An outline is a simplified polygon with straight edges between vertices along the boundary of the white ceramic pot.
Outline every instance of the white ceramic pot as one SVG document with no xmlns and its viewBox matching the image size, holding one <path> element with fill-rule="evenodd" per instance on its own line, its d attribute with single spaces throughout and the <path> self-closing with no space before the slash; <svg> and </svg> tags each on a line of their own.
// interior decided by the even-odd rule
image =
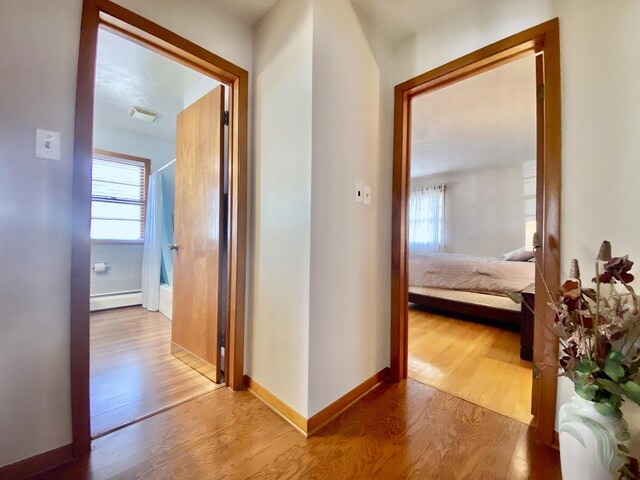
<svg viewBox="0 0 640 480">
<path fill-rule="evenodd" d="M 616 434 L 627 426 L 623 420 L 601 415 L 594 409 L 594 403 L 575 395 L 570 402 L 565 404 L 559 409 L 558 426 L 562 475 L 563 480 L 613 480 L 618 478 L 617 470 L 622 466 L 623 460 L 618 454 Z"/>
</svg>

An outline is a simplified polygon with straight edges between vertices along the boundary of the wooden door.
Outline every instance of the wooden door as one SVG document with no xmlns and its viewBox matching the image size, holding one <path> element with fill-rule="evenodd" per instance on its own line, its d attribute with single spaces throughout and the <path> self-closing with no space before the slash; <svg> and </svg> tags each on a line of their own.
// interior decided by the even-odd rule
<svg viewBox="0 0 640 480">
<path fill-rule="evenodd" d="M 219 324 L 221 316 L 221 288 L 222 270 L 221 266 L 223 211 L 223 140 L 224 86 L 219 86 L 177 115 L 176 148 L 175 219 L 174 284 L 173 289 L 172 354 L 215 382 L 220 382 L 220 349 L 218 343 Z"/>
</svg>

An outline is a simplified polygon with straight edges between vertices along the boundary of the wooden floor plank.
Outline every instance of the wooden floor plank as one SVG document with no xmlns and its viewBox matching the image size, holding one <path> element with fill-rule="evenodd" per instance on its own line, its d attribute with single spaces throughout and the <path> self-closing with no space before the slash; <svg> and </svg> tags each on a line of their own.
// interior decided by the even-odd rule
<svg viewBox="0 0 640 480">
<path fill-rule="evenodd" d="M 194 479 L 243 478 L 260 479 L 501 479 L 518 480 L 528 478 L 560 479 L 558 452 L 536 444 L 528 426 L 409 379 L 398 384 L 386 384 L 370 392 L 360 401 L 310 439 L 306 439 L 248 392 L 237 392 L 221 389 L 94 441 L 91 455 L 40 477 L 48 479 Z"/>
<path fill-rule="evenodd" d="M 531 412 L 532 364 L 519 358 L 520 333 L 485 324 L 449 317 L 418 307 L 410 307 L 409 312 L 409 356 L 408 369 L 410 378 L 529 425 L 534 419 Z"/>
<path fill-rule="evenodd" d="M 132 307 L 95 313 L 91 315 L 90 346 L 90 374 L 91 430 L 95 436 L 167 408 L 212 391 L 222 386 L 214 383 L 171 355 L 170 348 L 171 322 L 159 312 L 150 312 L 140 307 Z"/>
</svg>

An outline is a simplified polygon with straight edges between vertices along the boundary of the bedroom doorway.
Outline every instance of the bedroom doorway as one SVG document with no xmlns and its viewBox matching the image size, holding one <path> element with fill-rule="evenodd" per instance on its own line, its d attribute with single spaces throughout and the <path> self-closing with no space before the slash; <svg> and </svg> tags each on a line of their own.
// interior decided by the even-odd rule
<svg viewBox="0 0 640 480">
<path fill-rule="evenodd" d="M 548 445 L 554 442 L 556 369 L 543 367 L 555 363 L 558 342 L 545 330 L 554 321 L 543 294 L 542 277 L 554 292 L 559 284 L 560 110 L 559 33 L 556 19 L 491 45 L 396 86 L 395 97 L 392 269 L 391 369 L 394 381 L 409 377 L 536 427 L 539 440 Z"/>
<path fill-rule="evenodd" d="M 408 377 L 526 424 L 533 422 L 531 407 L 532 387 L 533 303 L 516 303 L 506 295 L 533 295 L 535 278 L 535 255 L 531 244 L 536 221 L 536 57 L 533 53 L 444 87 L 415 96 L 411 101 L 410 132 L 410 169 L 408 231 L 409 257 L 409 320 Z"/>
</svg>

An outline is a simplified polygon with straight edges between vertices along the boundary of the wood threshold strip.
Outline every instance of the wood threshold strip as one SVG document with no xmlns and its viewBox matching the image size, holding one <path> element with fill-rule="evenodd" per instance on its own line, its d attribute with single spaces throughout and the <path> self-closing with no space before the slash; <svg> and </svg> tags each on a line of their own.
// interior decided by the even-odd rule
<svg viewBox="0 0 640 480">
<path fill-rule="evenodd" d="M 328 424 L 354 405 L 369 392 L 379 386 L 389 378 L 390 371 L 388 367 L 378 372 L 314 415 L 307 419 L 249 376 L 244 375 L 245 383 L 250 392 L 277 414 L 293 426 L 301 434 L 308 438 Z"/>
<path fill-rule="evenodd" d="M 140 422 L 156 415 L 179 406 L 196 399 L 202 396 L 210 394 L 223 387 L 222 385 L 213 390 L 199 393 L 190 396 L 186 398 L 172 403 L 164 407 L 160 408 L 136 418 L 121 425 L 117 426 L 96 434 L 92 436 L 92 440 L 96 439 L 123 429 L 132 425 Z"/>
<path fill-rule="evenodd" d="M 45 472 L 69 462 L 73 460 L 72 444 L 68 444 L 42 453 L 0 468 L 0 478 L 8 480 L 17 480 L 27 478 L 37 474 Z"/>
</svg>

